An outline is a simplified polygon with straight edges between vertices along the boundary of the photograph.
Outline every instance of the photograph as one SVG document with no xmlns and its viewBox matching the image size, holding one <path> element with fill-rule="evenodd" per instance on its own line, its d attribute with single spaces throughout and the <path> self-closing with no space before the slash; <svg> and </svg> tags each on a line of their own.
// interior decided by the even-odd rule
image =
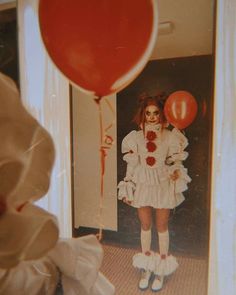
<svg viewBox="0 0 236 295">
<path fill-rule="evenodd" d="M 0 295 L 148 295 L 152 294 L 175 295 L 234 295 L 236 287 L 235 233 L 236 185 L 235 179 L 236 118 L 236 25 L 235 21 L 236 5 L 233 0 L 111 0 L 0 0 L 0 133 L 2 141 L 0 152 Z"/>
</svg>

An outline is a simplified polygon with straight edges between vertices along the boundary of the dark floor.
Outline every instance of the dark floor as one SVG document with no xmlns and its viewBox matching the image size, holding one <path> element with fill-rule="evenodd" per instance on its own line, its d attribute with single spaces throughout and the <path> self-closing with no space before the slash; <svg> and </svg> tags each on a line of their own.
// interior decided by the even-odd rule
<svg viewBox="0 0 236 295">
<path fill-rule="evenodd" d="M 206 215 L 201 211 L 188 211 L 185 207 L 181 208 L 181 207 L 171 213 L 169 225 L 170 239 L 170 252 L 185 256 L 208 257 L 208 225 Z M 119 232 L 104 230 L 103 233 L 103 244 L 117 245 L 123 247 L 140 248 L 140 227 L 136 211 L 136 209 L 123 204 L 119 204 L 119 216 L 126 215 L 127 222 L 122 222 L 119 226 Z M 74 229 L 74 235 L 75 237 L 98 232 L 98 230 L 89 228 L 80 227 L 79 229 Z M 157 250 L 158 248 L 157 237 L 153 229 L 152 249 Z"/>
</svg>

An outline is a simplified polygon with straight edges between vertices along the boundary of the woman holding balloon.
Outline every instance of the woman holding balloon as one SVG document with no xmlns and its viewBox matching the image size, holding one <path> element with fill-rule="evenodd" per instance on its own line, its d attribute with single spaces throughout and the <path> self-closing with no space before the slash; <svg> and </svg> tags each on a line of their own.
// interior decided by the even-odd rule
<svg viewBox="0 0 236 295">
<path fill-rule="evenodd" d="M 174 272 L 178 266 L 176 258 L 169 254 L 169 240 L 168 223 L 170 211 L 184 201 L 183 191 L 187 190 L 187 183 L 191 181 L 186 169 L 181 162 L 186 159 L 188 155 L 184 150 L 188 144 L 187 138 L 175 127 L 172 131 L 167 128 L 168 124 L 164 112 L 164 103 L 167 98 L 164 93 L 154 97 L 146 96 L 140 98 L 138 110 L 134 118 L 139 130 L 132 131 L 123 139 L 122 146 L 123 159 L 127 162 L 127 171 L 124 180 L 120 182 L 118 186 L 119 190 L 118 198 L 133 207 L 137 208 L 141 227 L 140 240 L 141 238 L 141 252 L 133 256 L 133 266 L 141 269 L 141 277 L 139 283 L 139 288 L 144 291 L 149 285 L 151 277 L 154 276 L 151 288 L 154 291 L 158 291 L 163 287 L 164 277 Z M 155 252 L 151 251 L 151 239 L 152 217 L 153 210 L 155 214 L 155 228 L 157 233 L 159 244 L 159 252 Z"/>
</svg>

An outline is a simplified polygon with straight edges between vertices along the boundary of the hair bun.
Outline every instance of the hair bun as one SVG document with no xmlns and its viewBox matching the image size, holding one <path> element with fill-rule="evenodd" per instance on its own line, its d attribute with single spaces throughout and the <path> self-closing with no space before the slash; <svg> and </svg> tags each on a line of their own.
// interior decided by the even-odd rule
<svg viewBox="0 0 236 295">
<path fill-rule="evenodd" d="M 138 97 L 138 101 L 137 101 L 139 106 L 141 107 L 146 104 L 148 100 L 152 100 L 156 101 L 163 109 L 166 99 L 167 101 L 168 95 L 167 96 L 166 92 L 162 91 L 153 96 L 148 95 L 146 92 L 142 92 Z"/>
<path fill-rule="evenodd" d="M 163 91 L 158 93 L 157 92 L 156 99 L 158 100 L 162 107 L 164 107 L 164 105 L 168 97 L 167 93 Z"/>
<path fill-rule="evenodd" d="M 147 98 L 150 97 L 146 92 L 142 92 L 138 97 L 138 104 L 141 105 L 142 105 Z"/>
</svg>

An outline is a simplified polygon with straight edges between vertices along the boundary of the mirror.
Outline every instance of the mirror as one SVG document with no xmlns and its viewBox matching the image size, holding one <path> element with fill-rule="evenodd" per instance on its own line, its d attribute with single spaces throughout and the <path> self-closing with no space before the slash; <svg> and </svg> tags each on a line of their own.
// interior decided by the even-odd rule
<svg viewBox="0 0 236 295">
<path fill-rule="evenodd" d="M 180 266 L 176 272 L 171 276 L 165 286 L 165 295 L 172 290 L 177 290 L 181 284 L 181 294 L 197 294 L 202 295 L 207 293 L 207 274 L 209 230 L 210 184 L 213 90 L 214 66 L 214 1 L 178 1 L 159 1 L 159 32 L 156 45 L 150 60 L 146 67 L 133 83 L 115 96 L 107 98 L 115 112 L 114 116 L 106 100 L 103 101 L 103 119 L 105 125 L 113 122 L 108 134 L 113 138 L 115 143 L 108 152 L 106 160 L 104 197 L 101 205 L 100 190 L 99 159 L 98 126 L 99 122 L 96 103 L 73 88 L 72 92 L 74 195 L 74 237 L 90 233 L 97 233 L 99 228 L 103 228 L 103 241 L 105 252 L 105 259 L 103 271 L 117 288 L 117 294 L 136 294 L 139 277 L 139 271 L 132 267 L 132 256 L 140 250 L 140 225 L 136 209 L 116 200 L 117 184 L 125 177 L 126 163 L 122 160 L 121 143 L 125 135 L 135 128 L 132 120 L 137 104 L 137 97 L 144 92 L 153 95 L 160 91 L 171 93 L 178 90 L 184 90 L 190 92 L 196 99 L 198 106 L 197 116 L 193 123 L 183 131 L 189 142 L 186 151 L 190 154 L 184 164 L 187 169 L 192 180 L 187 191 L 184 193 L 185 201 L 171 212 L 169 223 L 170 243 L 170 252 L 176 255 Z M 157 235 L 152 235 L 152 249 L 158 249 Z M 129 293 L 126 288 L 130 288 Z"/>
</svg>

